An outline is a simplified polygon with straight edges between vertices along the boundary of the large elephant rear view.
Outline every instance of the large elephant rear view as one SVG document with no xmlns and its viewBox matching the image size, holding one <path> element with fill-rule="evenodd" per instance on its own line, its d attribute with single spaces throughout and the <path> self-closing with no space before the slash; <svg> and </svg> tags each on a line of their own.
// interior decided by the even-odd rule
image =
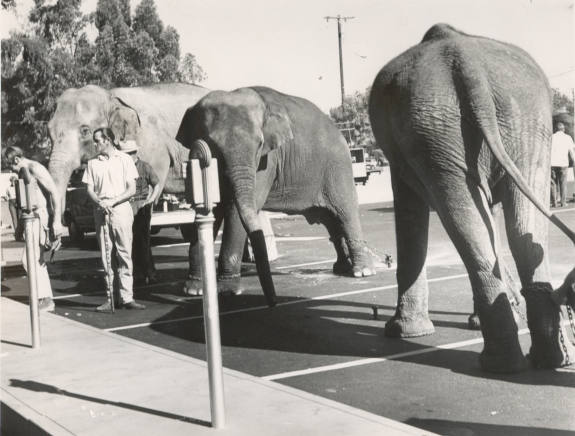
<svg viewBox="0 0 575 436">
<path fill-rule="evenodd" d="M 163 83 L 130 88 L 118 88 L 109 90 L 93 85 L 89 85 L 79 89 L 69 88 L 58 98 L 56 110 L 48 125 L 52 144 L 52 152 L 49 165 L 49 171 L 60 191 L 64 203 L 66 188 L 72 171 L 95 156 L 95 151 L 92 136 L 94 130 L 101 127 L 110 127 L 118 140 L 135 139 L 140 147 L 139 156 L 153 167 L 160 180 L 161 186 L 169 193 L 183 192 L 184 185 L 181 179 L 181 163 L 187 159 L 188 153 L 174 138 L 182 117 L 189 105 L 204 96 L 209 90 L 197 86 L 178 83 Z"/>
<path fill-rule="evenodd" d="M 380 71 L 372 87 L 369 105 L 370 117 L 377 142 L 390 162 L 395 208 L 398 261 L 397 275 L 399 296 L 396 314 L 386 325 L 386 334 L 396 337 L 420 336 L 434 332 L 427 310 L 428 292 L 425 265 L 428 237 L 429 205 L 434 208 L 462 258 L 469 274 L 485 344 L 479 360 L 484 369 L 497 372 L 513 372 L 522 369 L 524 362 L 510 303 L 506 293 L 507 283 L 500 255 L 498 230 L 490 208 L 502 205 L 509 245 L 518 270 L 527 307 L 528 323 L 532 338 L 531 359 L 535 365 L 548 368 L 560 367 L 574 361 L 575 350 L 567 340 L 562 344 L 560 307 L 549 297 L 552 290 L 547 247 L 548 220 L 535 206 L 545 211 L 549 198 L 550 167 L 549 162 L 552 128 L 552 104 L 551 91 L 544 73 L 527 53 L 512 45 L 484 38 L 467 35 L 447 25 L 432 26 L 420 43 L 391 61 Z"/>
</svg>

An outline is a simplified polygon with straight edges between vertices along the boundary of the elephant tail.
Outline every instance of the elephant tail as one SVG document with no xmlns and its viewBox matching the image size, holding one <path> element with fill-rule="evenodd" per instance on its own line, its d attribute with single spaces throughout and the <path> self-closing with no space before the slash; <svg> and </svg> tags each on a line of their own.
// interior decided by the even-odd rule
<svg viewBox="0 0 575 436">
<path fill-rule="evenodd" d="M 479 126 L 484 136 L 487 145 L 494 156 L 524 195 L 552 222 L 558 227 L 575 243 L 575 233 L 571 230 L 553 214 L 549 211 L 547 207 L 535 194 L 528 183 L 504 148 L 497 121 L 495 104 L 492 93 L 485 91 L 492 88 L 488 82 L 486 73 L 480 69 L 474 61 L 469 61 L 467 66 L 473 70 L 467 72 L 463 82 L 464 90 L 468 97 L 475 123 Z"/>
</svg>

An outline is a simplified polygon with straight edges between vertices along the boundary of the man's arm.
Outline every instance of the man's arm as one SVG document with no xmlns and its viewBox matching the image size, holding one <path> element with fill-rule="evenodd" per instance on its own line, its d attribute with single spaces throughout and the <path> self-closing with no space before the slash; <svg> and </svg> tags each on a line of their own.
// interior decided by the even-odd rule
<svg viewBox="0 0 575 436">
<path fill-rule="evenodd" d="M 152 167 L 148 164 L 147 172 L 148 172 L 147 176 L 147 180 L 149 185 L 153 186 L 153 190 L 152 193 L 145 203 L 147 205 L 155 202 L 161 193 L 160 185 L 160 181 L 154 171 Z"/>
<path fill-rule="evenodd" d="M 120 195 L 116 197 L 108 199 L 100 200 L 98 198 L 98 205 L 104 209 L 111 208 L 128 200 L 136 193 L 136 179 L 126 181 L 127 187 L 125 191 Z"/>
<path fill-rule="evenodd" d="M 46 168 L 37 162 L 32 162 L 29 168 L 31 175 L 35 177 L 44 195 L 48 197 L 46 200 L 50 206 L 51 216 L 52 214 L 51 226 L 55 238 L 61 237 L 62 233 L 62 227 L 61 220 L 62 212 L 61 208 L 62 204 L 60 194 L 54 182 Z"/>
</svg>

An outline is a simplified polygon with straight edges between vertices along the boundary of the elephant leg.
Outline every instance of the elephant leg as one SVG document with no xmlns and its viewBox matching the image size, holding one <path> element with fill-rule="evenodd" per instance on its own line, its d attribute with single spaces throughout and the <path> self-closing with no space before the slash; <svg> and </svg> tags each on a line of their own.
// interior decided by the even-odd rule
<svg viewBox="0 0 575 436">
<path fill-rule="evenodd" d="M 501 268 L 504 273 L 503 279 L 505 280 L 506 289 L 508 297 L 512 303 L 518 306 L 523 299 L 508 267 L 500 254 L 498 254 L 498 261 Z M 499 221 L 501 216 L 502 208 L 501 202 L 491 208 L 493 219 L 495 232 L 496 232 L 495 240 L 500 242 Z M 468 320 L 469 328 L 472 330 L 481 330 L 481 327 L 477 307 L 474 300 L 474 311 Z M 513 313 L 516 323 L 519 324 L 520 320 L 520 316 L 515 310 Z M 498 248 L 498 253 L 501 253 Z"/>
<path fill-rule="evenodd" d="M 534 366 L 545 368 L 555 368 L 575 363 L 575 349 L 571 344 L 561 326 L 562 315 L 560 306 L 552 299 L 552 287 L 550 280 L 547 243 L 548 235 L 548 221 L 542 214 L 534 210 L 534 206 L 522 195 L 516 191 L 515 186 L 510 186 L 506 198 L 505 210 L 507 235 L 512 254 L 516 263 L 522 286 L 522 293 L 525 298 L 528 322 L 532 343 L 530 351 L 530 359 Z M 541 198 L 546 198 L 547 184 L 543 181 L 540 186 L 545 188 Z"/>
<path fill-rule="evenodd" d="M 238 211 L 234 203 L 232 204 L 226 216 L 218 262 L 218 292 L 224 294 L 229 294 L 238 295 L 244 292 L 244 288 L 241 282 L 241 261 L 245 242 L 247 235 L 246 231 L 241 222 Z"/>
<path fill-rule="evenodd" d="M 429 206 L 426 200 L 405 183 L 392 168 L 392 184 L 394 196 L 395 219 L 398 261 L 397 266 L 398 297 L 396 314 L 385 324 L 385 335 L 391 337 L 416 337 L 430 334 L 434 332 L 434 327 L 428 316 L 428 290 L 425 265 L 428 245 Z"/>
<path fill-rule="evenodd" d="M 437 211 L 447 232 L 463 260 L 470 278 L 475 306 L 478 314 L 484 341 L 484 348 L 479 357 L 480 364 L 484 370 L 499 373 L 517 372 L 524 367 L 525 361 L 518 339 L 518 328 L 514 320 L 511 306 L 506 290 L 504 270 L 498 260 L 498 248 L 497 233 L 485 194 L 462 173 L 460 177 L 451 173 L 449 179 L 434 181 L 432 188 L 436 198 Z"/>
<path fill-rule="evenodd" d="M 345 275 L 350 274 L 353 270 L 353 266 L 341 227 L 332 213 L 325 209 L 314 209 L 303 214 L 310 224 L 319 222 L 325 226 L 330 236 L 330 240 L 333 244 L 337 255 L 337 259 L 333 266 L 333 270 L 334 274 L 338 274 Z"/>
<path fill-rule="evenodd" d="M 327 179 L 325 192 L 333 193 L 328 199 L 325 211 L 321 218 L 322 222 L 327 228 L 337 253 L 338 258 L 334 268 L 334 274 L 348 274 L 358 277 L 370 276 L 376 273 L 374 264 L 364 240 L 359 217 L 359 207 L 355 185 L 343 182 L 345 176 L 339 173 Z"/>
<path fill-rule="evenodd" d="M 201 271 L 201 257 L 199 240 L 197 231 L 193 231 L 191 236 L 192 236 L 190 243 L 188 257 L 189 255 L 189 265 L 188 276 L 183 288 L 184 295 L 202 295 L 203 289 Z M 214 211 L 214 216 L 215 220 L 213 228 L 214 228 L 214 240 L 216 239 L 223 220 L 223 214 L 220 208 L 216 208 Z"/>
</svg>

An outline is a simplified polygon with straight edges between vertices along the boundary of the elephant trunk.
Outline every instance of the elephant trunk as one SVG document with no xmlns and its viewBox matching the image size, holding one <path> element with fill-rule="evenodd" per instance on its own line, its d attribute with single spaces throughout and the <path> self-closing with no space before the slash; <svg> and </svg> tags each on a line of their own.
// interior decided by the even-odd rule
<svg viewBox="0 0 575 436">
<path fill-rule="evenodd" d="M 270 267 L 265 239 L 258 216 L 254 192 L 255 180 L 255 171 L 243 168 L 236 172 L 232 171 L 229 174 L 236 205 L 242 223 L 248 234 L 252 247 L 259 279 L 269 307 L 274 307 L 277 303 L 275 290 Z"/>
<path fill-rule="evenodd" d="M 70 177 L 74 169 L 78 168 L 80 163 L 76 164 L 70 156 L 62 153 L 52 153 L 52 155 L 49 164 L 49 172 L 61 196 L 61 208 L 62 214 L 64 214 L 66 203 L 66 191 Z"/>
</svg>

